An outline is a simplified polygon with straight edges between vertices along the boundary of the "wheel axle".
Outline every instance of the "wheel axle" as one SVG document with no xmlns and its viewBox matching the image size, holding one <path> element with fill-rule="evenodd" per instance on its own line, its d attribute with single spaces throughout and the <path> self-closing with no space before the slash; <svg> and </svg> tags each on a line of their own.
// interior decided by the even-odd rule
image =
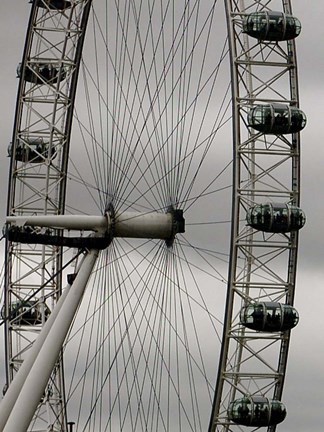
<svg viewBox="0 0 324 432">
<path fill-rule="evenodd" d="M 73 215 L 42 216 L 18 217 L 13 216 L 7 217 L 5 235 L 11 241 L 23 243 L 38 244 L 93 249 L 104 249 L 108 247 L 114 237 L 133 238 L 162 239 L 167 242 L 168 246 L 172 244 L 175 237 L 178 233 L 183 233 L 185 229 L 185 223 L 182 210 L 171 210 L 166 213 L 141 213 L 128 211 L 121 213 L 116 213 L 110 209 L 105 215 L 101 216 Z M 56 230 L 73 230 L 88 231 L 93 232 L 88 236 L 66 236 L 62 235 Z"/>
</svg>

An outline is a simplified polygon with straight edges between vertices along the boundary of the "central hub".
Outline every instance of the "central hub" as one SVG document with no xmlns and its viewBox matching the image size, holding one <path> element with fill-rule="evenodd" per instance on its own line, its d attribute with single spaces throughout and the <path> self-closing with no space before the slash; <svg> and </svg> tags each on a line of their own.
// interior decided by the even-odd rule
<svg viewBox="0 0 324 432">
<path fill-rule="evenodd" d="M 184 232 L 184 221 L 181 210 L 174 211 L 171 211 L 167 213 L 148 213 L 128 212 L 128 211 L 115 215 L 114 220 L 114 228 L 113 235 L 114 237 L 162 239 L 167 240 L 173 237 L 180 232 Z"/>
</svg>

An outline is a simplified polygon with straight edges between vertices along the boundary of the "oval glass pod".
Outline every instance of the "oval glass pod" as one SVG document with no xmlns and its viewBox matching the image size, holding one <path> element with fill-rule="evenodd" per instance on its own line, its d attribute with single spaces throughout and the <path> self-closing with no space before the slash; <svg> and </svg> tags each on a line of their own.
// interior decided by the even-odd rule
<svg viewBox="0 0 324 432">
<path fill-rule="evenodd" d="M 254 105 L 248 113 L 248 125 L 254 129 L 265 134 L 282 135 L 292 133 L 296 133 L 302 130 L 306 125 L 306 116 L 303 111 L 296 107 L 292 107 L 285 104 L 271 103 L 273 104 Z"/>
<path fill-rule="evenodd" d="M 304 212 L 300 208 L 284 203 L 266 203 L 264 204 L 258 204 L 249 209 L 246 216 L 247 224 L 255 229 L 266 232 L 277 233 L 283 233 L 300 230 L 305 225 L 306 219 Z"/>
<path fill-rule="evenodd" d="M 43 321 L 43 316 L 46 321 L 50 314 L 50 310 L 46 303 L 41 302 L 37 300 L 22 301 L 17 301 L 11 304 L 9 311 L 9 318 L 12 322 L 13 320 L 16 325 L 40 325 Z M 6 316 L 4 307 L 3 306 L 1 313 L 2 318 L 4 319 L 8 318 Z"/>
<path fill-rule="evenodd" d="M 17 68 L 17 76 L 19 77 L 23 76 L 24 80 L 31 83 L 36 84 L 54 84 L 60 81 L 63 81 L 66 77 L 66 71 L 63 66 L 56 65 L 51 63 L 29 63 L 26 67 L 24 71 L 22 71 L 22 64 L 19 64 Z"/>
<path fill-rule="evenodd" d="M 42 138 L 24 138 L 17 140 L 15 151 L 15 160 L 23 162 L 38 163 L 44 162 L 49 156 L 49 153 L 51 153 L 51 158 L 55 158 L 56 154 L 54 147 L 49 151 L 49 143 L 45 143 Z M 12 157 L 13 150 L 13 146 L 11 143 L 8 148 L 8 156 Z"/>
<path fill-rule="evenodd" d="M 53 10 L 63 10 L 67 9 L 71 7 L 71 2 L 66 0 L 36 0 L 38 2 L 37 3 L 38 7 L 47 8 Z M 33 0 L 29 3 L 31 3 L 35 0 Z"/>
<path fill-rule="evenodd" d="M 260 11 L 251 13 L 244 18 L 243 23 L 243 32 L 248 34 L 248 35 L 261 41 L 271 41 L 275 42 L 294 39 L 301 33 L 301 22 L 295 17 L 282 12 L 272 11 Z"/>
<path fill-rule="evenodd" d="M 274 332 L 290 330 L 298 324 L 299 318 L 298 312 L 294 307 L 276 302 L 261 302 L 259 303 L 252 303 L 242 308 L 240 314 L 240 318 L 241 324 L 253 330 L 268 332 Z"/>
<path fill-rule="evenodd" d="M 230 403 L 228 411 L 228 416 L 231 421 L 238 424 L 248 426 L 259 427 L 276 425 L 284 420 L 286 416 L 286 408 L 279 400 L 271 400 L 262 396 L 246 396 L 240 399 L 237 399 Z"/>
</svg>

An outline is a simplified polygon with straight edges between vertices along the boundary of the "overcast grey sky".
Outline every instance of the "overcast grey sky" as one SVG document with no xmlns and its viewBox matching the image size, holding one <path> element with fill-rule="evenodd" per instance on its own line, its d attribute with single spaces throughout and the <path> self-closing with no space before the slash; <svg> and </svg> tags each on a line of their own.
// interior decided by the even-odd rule
<svg viewBox="0 0 324 432">
<path fill-rule="evenodd" d="M 308 117 L 308 124 L 302 135 L 302 206 L 307 216 L 307 224 L 300 234 L 300 249 L 296 296 L 296 306 L 300 314 L 300 323 L 292 335 L 287 376 L 283 399 L 287 407 L 288 415 L 284 423 L 278 427 L 278 432 L 303 432 L 309 430 L 313 432 L 323 432 L 324 370 L 324 338 L 323 334 L 324 322 L 323 306 L 324 300 L 324 267 L 323 263 L 324 251 L 323 241 L 324 237 L 322 226 L 324 207 L 323 201 L 324 173 L 323 117 L 324 85 L 323 81 L 324 59 L 324 28 L 322 24 L 324 13 L 324 2 L 320 0 L 292 0 L 294 14 L 301 19 L 303 27 L 302 33 L 297 41 L 298 54 L 300 95 L 301 107 Z M 11 139 L 17 84 L 16 67 L 21 58 L 25 33 L 30 7 L 27 0 L 0 1 L 1 32 L 0 45 L 1 64 L 0 99 L 0 134 L 2 153 L 0 160 L 1 212 L 0 220 L 2 225 L 4 220 L 6 203 L 7 173 L 8 169 L 7 147 Z"/>
</svg>

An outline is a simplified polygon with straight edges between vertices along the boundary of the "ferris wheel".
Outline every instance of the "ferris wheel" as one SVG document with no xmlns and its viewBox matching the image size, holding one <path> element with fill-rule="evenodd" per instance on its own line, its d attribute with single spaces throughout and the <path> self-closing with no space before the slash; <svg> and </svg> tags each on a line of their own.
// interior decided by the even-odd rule
<svg viewBox="0 0 324 432">
<path fill-rule="evenodd" d="M 17 70 L 19 84 L 13 138 L 8 150 L 10 158 L 6 235 L 6 272 L 4 305 L 1 312 L 5 327 L 6 384 L 0 408 L 0 432 L 45 431 L 241 431 L 248 427 L 266 427 L 273 432 L 286 415 L 283 393 L 290 333 L 299 321 L 294 301 L 299 230 L 306 220 L 300 205 L 300 133 L 307 121 L 299 105 L 295 41 L 302 27 L 292 12 L 290 0 L 163 1 L 147 0 L 33 0 L 22 60 Z"/>
</svg>

